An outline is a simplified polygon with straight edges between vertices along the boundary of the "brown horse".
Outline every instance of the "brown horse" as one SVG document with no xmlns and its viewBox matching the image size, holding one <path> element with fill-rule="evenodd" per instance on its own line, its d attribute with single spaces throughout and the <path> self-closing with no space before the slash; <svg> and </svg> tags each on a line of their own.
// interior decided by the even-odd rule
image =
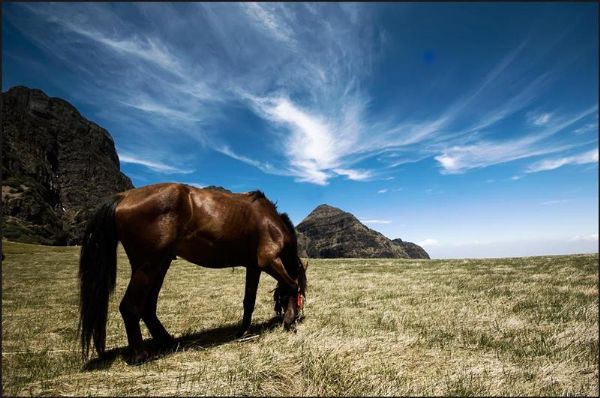
<svg viewBox="0 0 600 398">
<path fill-rule="evenodd" d="M 131 265 L 131 278 L 119 308 L 125 324 L 132 363 L 144 361 L 148 355 L 143 348 L 139 320 L 143 320 L 154 339 L 162 347 L 171 347 L 176 343 L 158 319 L 156 313 L 158 295 L 171 261 L 177 256 L 199 265 L 212 268 L 246 266 L 246 283 L 243 304 L 244 312 L 239 336 L 243 335 L 250 326 L 261 270 L 278 280 L 275 298 L 276 310 L 285 308 L 283 322 L 286 329 L 290 329 L 297 318 L 302 305 L 306 289 L 305 267 L 298 256 L 295 230 L 288 216 L 277 212 L 275 205 L 259 191 L 237 194 L 214 189 L 201 189 L 182 184 L 163 183 L 125 191 L 114 196 L 100 205 L 88 224 L 81 248 L 79 276 L 80 280 L 80 317 L 79 326 L 83 358 L 88 358 L 91 338 L 100 358 L 105 352 L 106 326 L 109 296 L 114 289 L 116 276 L 116 249 L 118 242 L 122 243 Z"/>
</svg>

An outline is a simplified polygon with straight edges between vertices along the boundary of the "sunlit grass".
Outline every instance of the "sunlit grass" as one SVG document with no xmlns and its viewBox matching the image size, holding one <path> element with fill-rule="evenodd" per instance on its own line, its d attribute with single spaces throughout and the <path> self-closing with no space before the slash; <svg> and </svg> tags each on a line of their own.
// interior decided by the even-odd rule
<svg viewBox="0 0 600 398">
<path fill-rule="evenodd" d="M 2 388 L 5 395 L 436 395 L 598 395 L 598 255 L 590 255 L 480 260 L 364 260 L 360 259 L 310 260 L 306 317 L 295 335 L 266 325 L 273 315 L 272 290 L 276 282 L 263 274 L 253 321 L 258 337 L 241 343 L 232 337 L 242 314 L 244 269 L 214 270 L 198 267 L 179 259 L 173 262 L 159 300 L 159 316 L 169 331 L 183 342 L 180 349 L 138 366 L 127 366 L 118 349 L 126 346 L 126 334 L 117 308 L 129 278 L 129 264 L 120 248 L 117 288 L 111 302 L 106 346 L 113 356 L 94 370 L 83 370 L 76 334 L 78 312 L 77 247 L 48 247 L 4 242 L 2 317 Z"/>
</svg>

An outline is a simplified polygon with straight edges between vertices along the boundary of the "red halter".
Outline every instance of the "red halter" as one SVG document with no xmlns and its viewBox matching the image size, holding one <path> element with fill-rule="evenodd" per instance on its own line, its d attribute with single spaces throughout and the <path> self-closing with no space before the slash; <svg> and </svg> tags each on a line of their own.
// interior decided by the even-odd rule
<svg viewBox="0 0 600 398">
<path fill-rule="evenodd" d="M 303 310 L 304 306 L 304 302 L 305 300 L 304 295 L 300 292 L 298 292 L 297 297 L 297 305 L 299 309 L 299 310 Z"/>
</svg>

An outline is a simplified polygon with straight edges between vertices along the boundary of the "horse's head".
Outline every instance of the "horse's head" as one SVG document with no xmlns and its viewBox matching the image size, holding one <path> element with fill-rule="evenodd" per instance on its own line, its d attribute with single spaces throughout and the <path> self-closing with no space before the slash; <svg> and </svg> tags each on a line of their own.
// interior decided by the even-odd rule
<svg viewBox="0 0 600 398">
<path fill-rule="evenodd" d="M 298 320 L 302 319 L 307 286 L 306 270 L 308 267 L 308 262 L 304 263 L 297 257 L 297 262 L 298 266 L 297 270 L 298 291 L 293 290 L 292 288 L 280 282 L 279 281 L 274 291 L 274 299 L 275 305 L 274 309 L 278 317 L 283 318 L 284 327 L 287 329 L 293 328 L 293 324 Z"/>
<path fill-rule="evenodd" d="M 275 312 L 279 317 L 283 316 L 284 327 L 287 329 L 293 328 L 294 321 L 298 320 L 303 309 L 307 286 L 306 270 L 309 263 L 304 264 L 301 260 L 298 254 L 296 231 L 292 222 L 286 213 L 278 213 L 285 226 L 282 231 L 286 237 L 284 240 L 286 242 L 281 252 L 280 257 L 289 276 L 297 281 L 298 288 L 296 289 L 286 284 L 279 282 L 274 292 Z"/>
</svg>

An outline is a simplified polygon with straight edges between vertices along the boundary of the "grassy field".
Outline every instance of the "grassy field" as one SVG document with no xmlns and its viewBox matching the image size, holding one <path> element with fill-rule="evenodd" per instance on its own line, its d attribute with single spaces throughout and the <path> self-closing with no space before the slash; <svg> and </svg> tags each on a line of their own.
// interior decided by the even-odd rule
<svg viewBox="0 0 600 398">
<path fill-rule="evenodd" d="M 78 294 L 77 275 L 78 249 L 71 247 L 48 247 L 4 242 L 5 261 L 2 266 L 2 395 L 468 395 L 598 395 L 598 254 L 486 260 L 311 260 L 305 320 L 294 335 L 269 322 L 273 314 L 271 292 L 276 282 L 267 275 L 262 275 L 253 323 L 255 338 L 240 342 L 233 337 L 242 315 L 244 269 L 209 270 L 177 259 L 168 273 L 159 301 L 159 317 L 180 343 L 179 351 L 160 355 L 140 366 L 128 366 L 121 357 L 127 338 L 117 307 L 129 279 L 129 266 L 123 251 L 119 249 L 117 290 L 111 301 L 107 334 L 108 359 L 102 362 L 93 361 L 84 369 L 77 344 Z"/>
</svg>

